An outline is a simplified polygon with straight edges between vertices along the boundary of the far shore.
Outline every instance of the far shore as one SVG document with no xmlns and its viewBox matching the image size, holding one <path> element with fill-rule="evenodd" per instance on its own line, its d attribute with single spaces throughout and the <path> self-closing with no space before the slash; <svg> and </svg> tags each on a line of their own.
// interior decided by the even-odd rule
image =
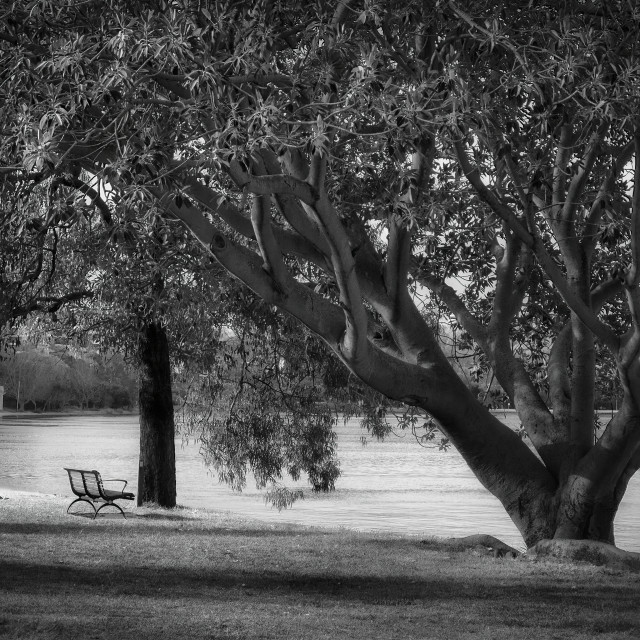
<svg viewBox="0 0 640 640">
<path fill-rule="evenodd" d="M 74 415 L 103 415 L 107 416 L 130 415 L 139 415 L 138 408 L 129 410 L 104 408 L 100 409 L 86 409 L 72 408 L 59 411 L 40 411 L 36 410 L 18 411 L 14 409 L 7 409 L 6 407 L 0 410 L 0 416 L 4 414 L 14 416 L 32 416 L 53 415 L 57 416 Z M 490 409 L 491 413 L 498 414 L 517 414 L 516 409 L 512 408 L 496 408 Z M 602 414 L 615 414 L 618 409 L 609 408 L 604 409 L 596 409 L 597 413 Z"/>
<path fill-rule="evenodd" d="M 131 416 L 139 415 L 138 409 L 131 410 L 103 408 L 99 409 L 86 409 L 72 408 L 59 411 L 44 411 L 32 410 L 18 411 L 14 409 L 4 408 L 0 410 L 0 416 L 7 415 L 14 417 L 45 416 L 59 416 L 57 417 L 84 415 L 109 416 L 118 416 L 122 415 Z"/>
</svg>

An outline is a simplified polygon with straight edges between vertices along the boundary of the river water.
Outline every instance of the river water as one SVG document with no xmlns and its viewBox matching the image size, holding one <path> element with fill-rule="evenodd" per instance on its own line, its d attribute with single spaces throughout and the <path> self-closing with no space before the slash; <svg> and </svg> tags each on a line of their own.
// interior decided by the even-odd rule
<svg viewBox="0 0 640 640">
<path fill-rule="evenodd" d="M 525 548 L 522 538 L 496 499 L 483 488 L 454 449 L 445 452 L 419 446 L 410 434 L 391 436 L 382 442 L 370 439 L 364 447 L 361 440 L 363 433 L 357 420 L 338 421 L 338 449 L 342 474 L 337 483 L 337 490 L 328 494 L 314 494 L 304 482 L 284 482 L 289 486 L 304 487 L 304 498 L 280 513 L 265 503 L 263 494 L 250 480 L 242 493 L 233 492 L 205 469 L 197 444 L 176 440 L 176 456 L 178 504 L 189 507 L 229 511 L 269 522 L 287 522 L 428 536 L 461 536 L 476 533 L 491 534 L 518 548 Z M 63 467 L 98 469 L 105 478 L 126 478 L 135 493 L 137 482 L 139 438 L 138 417 L 71 416 L 3 414 L 0 418 L 0 496 L 3 488 L 73 497 Z M 622 548 L 640 552 L 640 477 L 632 479 L 616 520 L 616 543 Z M 513 414 L 498 414 L 508 423 L 514 420 Z"/>
</svg>

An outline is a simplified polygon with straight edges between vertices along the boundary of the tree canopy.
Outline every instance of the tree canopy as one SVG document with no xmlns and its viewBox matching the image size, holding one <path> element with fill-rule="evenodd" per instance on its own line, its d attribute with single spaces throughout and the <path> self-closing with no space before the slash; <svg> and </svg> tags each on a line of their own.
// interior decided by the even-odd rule
<svg viewBox="0 0 640 640">
<path fill-rule="evenodd" d="M 638 10 L 632 3 L 575 1 L 538 3 L 368 0 L 219 2 L 181 0 L 68 2 L 9 3 L 7 28 L 2 32 L 3 154 L 21 158 L 25 172 L 68 176 L 72 186 L 93 197 L 78 168 L 118 190 L 116 207 L 146 216 L 157 210 L 178 219 L 220 264 L 262 298 L 316 333 L 349 371 L 374 391 L 431 414 L 480 480 L 502 503 L 528 544 L 550 537 L 613 539 L 613 518 L 628 482 L 640 464 L 640 296 L 640 168 Z M 458 377 L 439 346 L 424 299 L 456 321 L 517 409 L 531 447 L 489 413 Z M 616 371 L 620 409 L 596 440 L 593 419 L 597 376 Z"/>
</svg>

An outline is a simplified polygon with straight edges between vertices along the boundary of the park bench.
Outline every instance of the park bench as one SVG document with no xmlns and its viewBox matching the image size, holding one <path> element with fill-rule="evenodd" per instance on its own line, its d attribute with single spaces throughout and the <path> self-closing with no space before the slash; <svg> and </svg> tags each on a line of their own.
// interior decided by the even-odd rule
<svg viewBox="0 0 640 640">
<path fill-rule="evenodd" d="M 89 503 L 94 510 L 94 519 L 96 518 L 99 511 L 108 506 L 112 506 L 118 509 L 126 519 L 125 513 L 122 509 L 115 501 L 120 499 L 129 500 L 134 500 L 134 494 L 124 491 L 127 484 L 126 480 L 117 479 L 103 480 L 100 473 L 95 470 L 82 470 L 65 468 L 68 474 L 72 491 L 77 497 L 68 507 L 67 512 L 68 514 L 72 505 L 81 501 Z M 107 482 L 120 482 L 124 483 L 121 490 L 116 490 L 106 489 L 103 484 Z M 96 503 L 103 503 L 100 507 L 96 509 Z"/>
</svg>

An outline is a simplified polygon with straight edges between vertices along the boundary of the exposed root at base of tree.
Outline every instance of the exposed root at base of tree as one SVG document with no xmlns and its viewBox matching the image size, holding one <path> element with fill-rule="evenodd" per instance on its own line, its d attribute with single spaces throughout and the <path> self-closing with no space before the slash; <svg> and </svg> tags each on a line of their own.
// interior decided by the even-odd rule
<svg viewBox="0 0 640 640">
<path fill-rule="evenodd" d="M 557 539 L 559 540 L 542 540 L 526 551 L 526 557 L 532 559 L 555 558 L 573 561 L 582 561 L 597 565 L 605 565 L 612 568 L 636 571 L 640 571 L 640 553 L 625 551 L 607 543 L 587 540 Z"/>
<path fill-rule="evenodd" d="M 424 540 L 419 543 L 425 545 L 437 544 L 439 546 L 445 546 L 454 551 L 472 550 L 485 555 L 492 555 L 497 558 L 504 557 L 516 558 L 522 553 L 498 539 L 488 534 L 476 534 L 468 536 L 434 540 Z"/>
</svg>

